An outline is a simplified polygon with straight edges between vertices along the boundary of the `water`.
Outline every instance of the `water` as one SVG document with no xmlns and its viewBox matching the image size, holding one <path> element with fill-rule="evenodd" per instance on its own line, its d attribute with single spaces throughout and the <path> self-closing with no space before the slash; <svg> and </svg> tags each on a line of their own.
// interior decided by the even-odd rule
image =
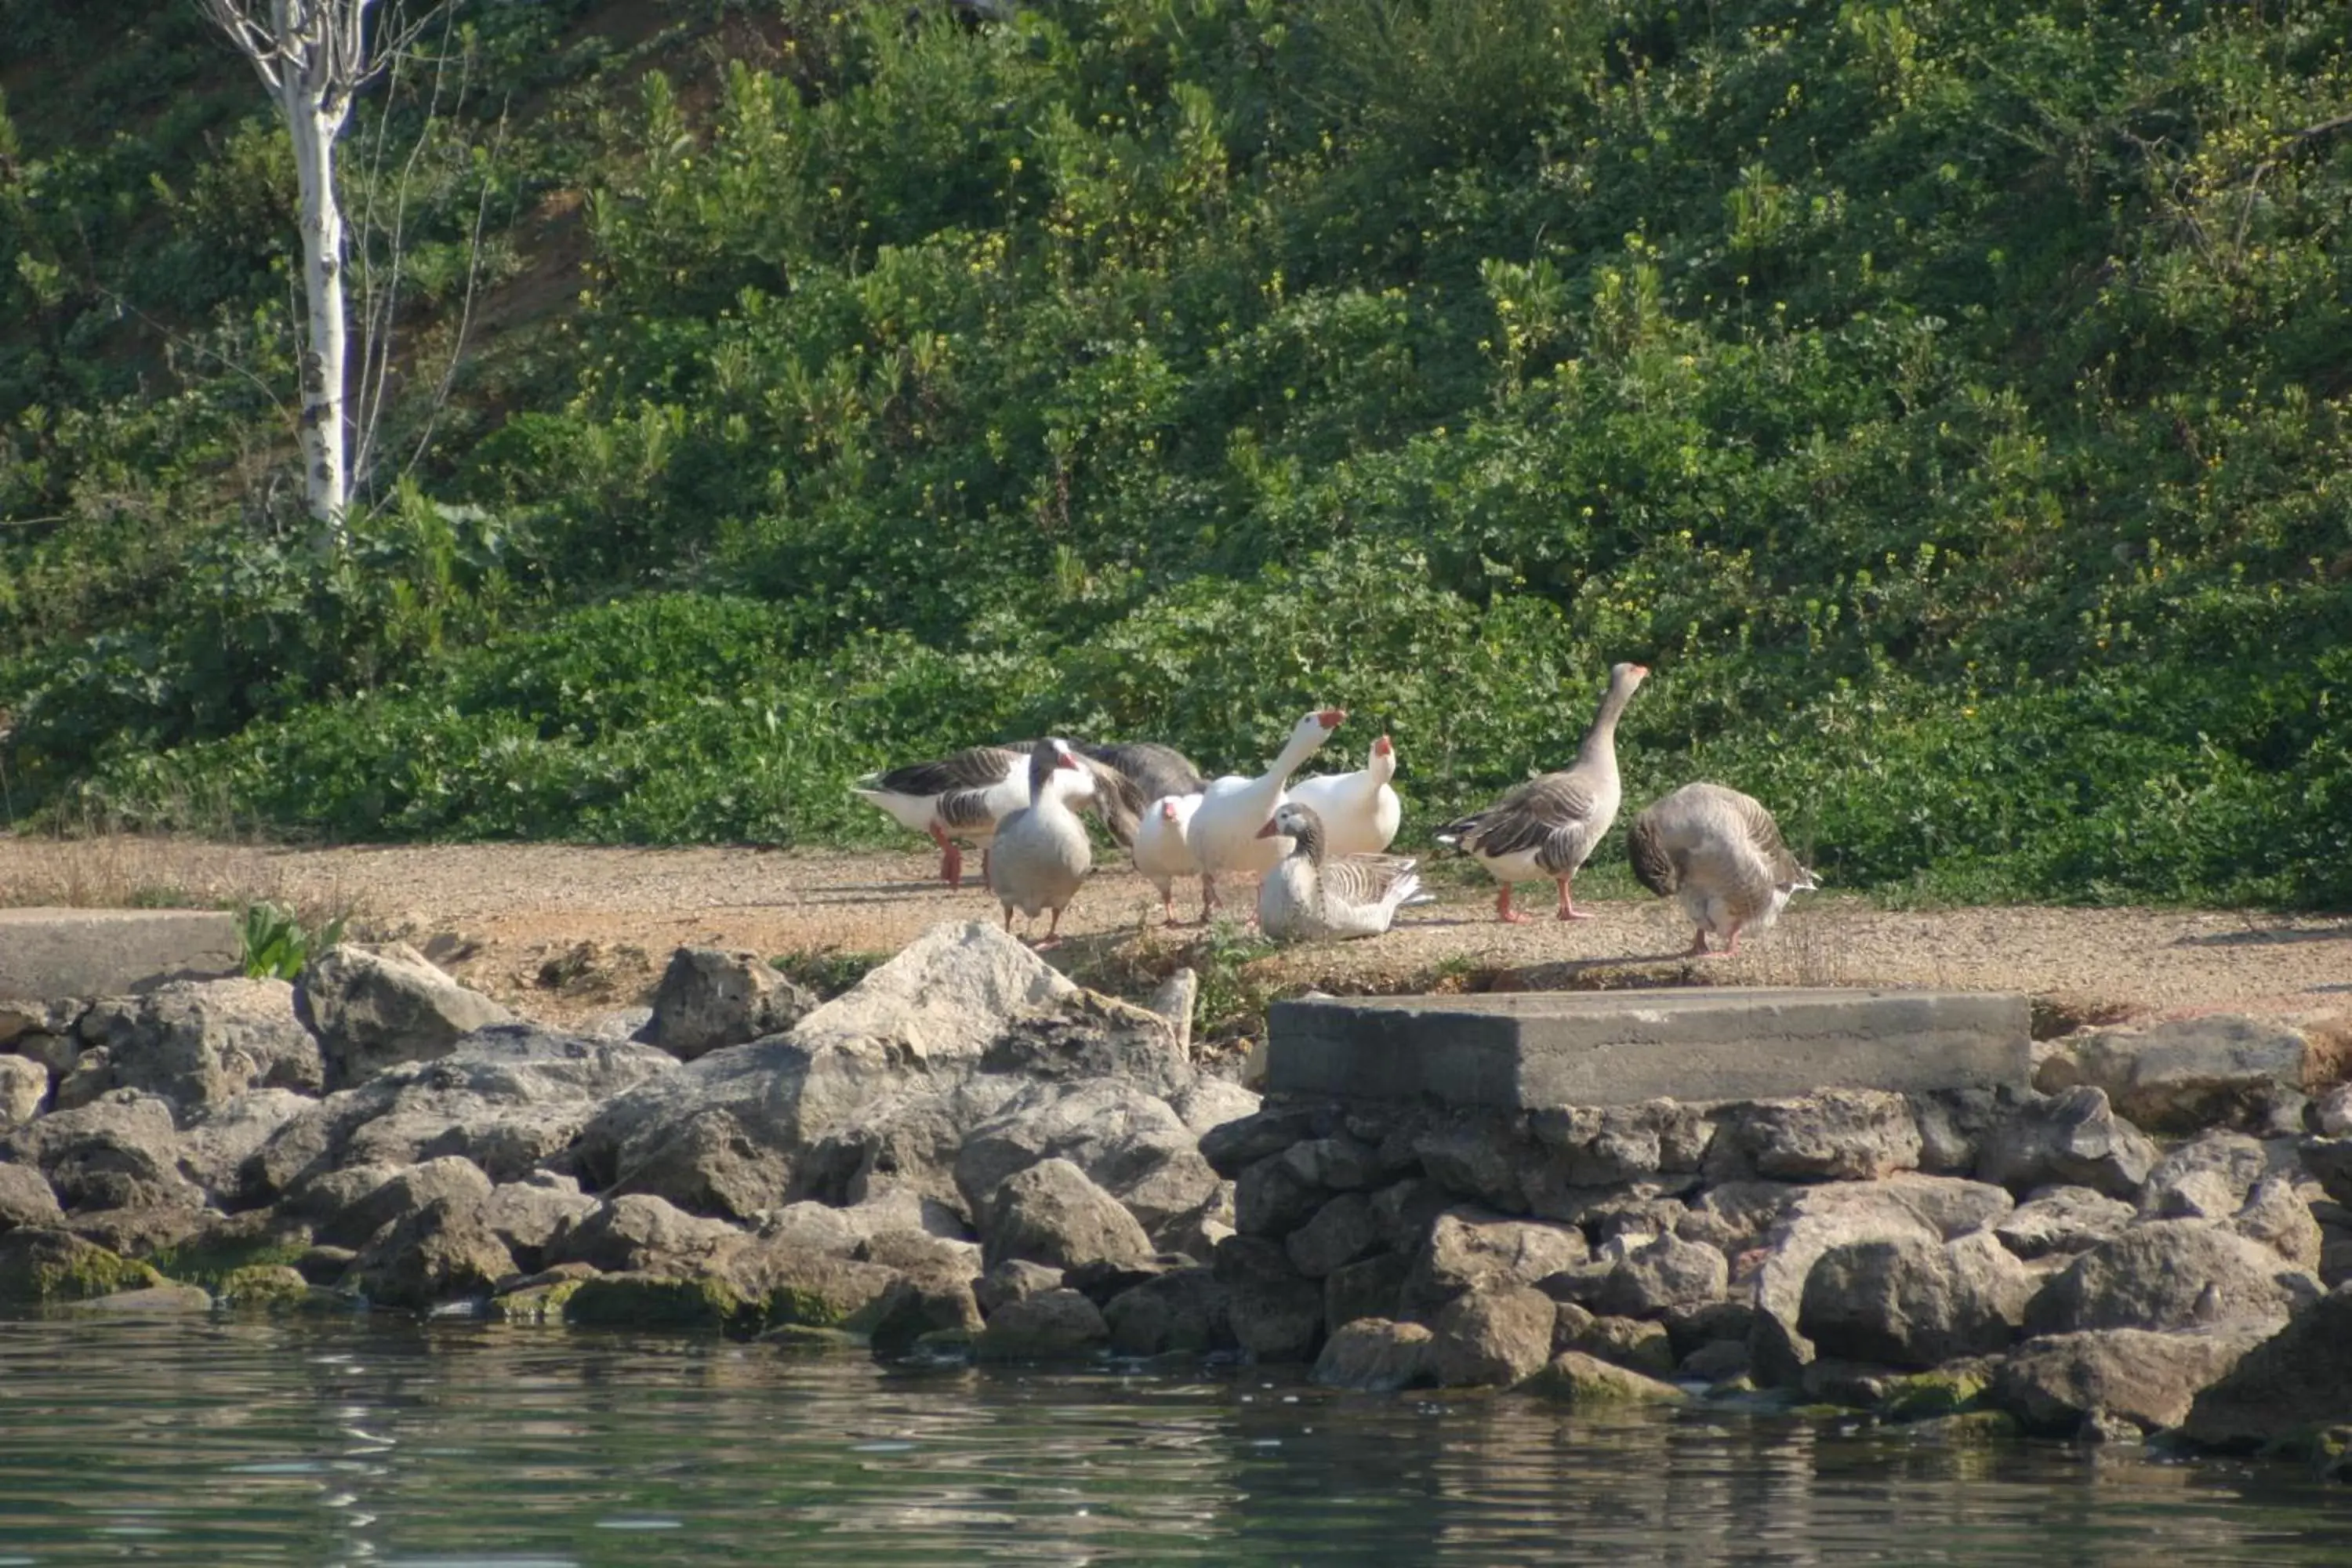
<svg viewBox="0 0 2352 1568">
<path fill-rule="evenodd" d="M 1182 1376 L 890 1370 L 853 1356 L 808 1357 L 752 1345 L 478 1325 L 58 1320 L 0 1323 L 0 1565 L 110 1563 L 555 1568 L 576 1564 L 1106 1563 L 2141 1564 L 2186 1552 L 2199 1563 L 2339 1564 L 2352 1559 L 2352 1489 L 2321 1488 L 2286 1467 L 2168 1462 L 2142 1453 L 2024 1444 L 1970 1449 L 1789 1419 L 1696 1412 L 1590 1420 L 1523 1398 L 1404 1399 L 1330 1394 L 1261 1372 Z"/>
</svg>

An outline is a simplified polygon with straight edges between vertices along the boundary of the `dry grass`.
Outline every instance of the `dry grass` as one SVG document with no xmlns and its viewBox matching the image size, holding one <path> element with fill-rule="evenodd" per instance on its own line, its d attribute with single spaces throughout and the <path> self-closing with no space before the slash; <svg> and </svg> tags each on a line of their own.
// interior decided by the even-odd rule
<svg viewBox="0 0 2352 1568">
<path fill-rule="evenodd" d="M 238 912 L 256 903 L 271 902 L 289 910 L 306 928 L 317 929 L 338 918 L 363 925 L 363 897 L 333 879 L 323 883 L 314 875 L 295 876 L 284 853 L 261 846 L 156 836 L 106 833 L 88 837 L 0 835 L 6 869 L 0 877 L 0 907 L 219 909 Z"/>
</svg>

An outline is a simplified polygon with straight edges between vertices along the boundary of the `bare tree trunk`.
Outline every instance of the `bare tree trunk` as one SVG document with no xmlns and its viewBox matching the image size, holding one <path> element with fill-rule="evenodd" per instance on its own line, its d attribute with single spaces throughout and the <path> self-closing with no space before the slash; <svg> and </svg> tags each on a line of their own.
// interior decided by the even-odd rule
<svg viewBox="0 0 2352 1568">
<path fill-rule="evenodd" d="M 309 510 L 333 544 L 341 544 L 351 487 L 346 460 L 347 322 L 343 280 L 346 235 L 335 189 L 334 147 L 351 107 L 349 90 L 327 79 L 327 59 L 322 52 L 279 74 L 280 106 L 291 136 L 297 172 L 306 301 L 305 348 L 300 357 L 302 399 L 299 424 Z M 277 0 L 282 25 L 297 0 Z"/>
</svg>

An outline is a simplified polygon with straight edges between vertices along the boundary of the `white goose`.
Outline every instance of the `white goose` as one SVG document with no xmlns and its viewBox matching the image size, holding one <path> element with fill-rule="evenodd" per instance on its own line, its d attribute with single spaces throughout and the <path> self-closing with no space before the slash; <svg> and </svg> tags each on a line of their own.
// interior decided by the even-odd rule
<svg viewBox="0 0 2352 1568">
<path fill-rule="evenodd" d="M 1288 837 L 1295 847 L 1261 882 L 1257 904 L 1260 926 L 1265 936 L 1282 941 L 1345 940 L 1387 932 L 1400 907 L 1431 900 L 1421 891 L 1413 858 L 1372 854 L 1328 855 L 1324 823 L 1314 808 L 1295 801 L 1283 804 L 1259 832 L 1264 838 Z"/>
<path fill-rule="evenodd" d="M 1008 814 L 999 826 L 987 871 L 988 885 L 1003 907 L 1006 931 L 1012 932 L 1014 908 L 1029 918 L 1049 909 L 1053 917 L 1046 935 L 1034 945 L 1042 949 L 1058 943 L 1058 920 L 1091 869 L 1092 853 L 1087 833 L 1068 803 L 1093 796 L 1097 776 L 1065 741 L 1052 738 L 1036 742 L 1030 760 L 1030 805 Z"/>
<path fill-rule="evenodd" d="M 1614 732 L 1621 713 L 1649 670 L 1637 663 L 1613 665 L 1607 691 L 1570 766 L 1525 782 L 1486 809 L 1449 825 L 1434 837 L 1473 855 L 1500 884 L 1496 905 L 1498 920 L 1514 922 L 1525 918 L 1511 906 L 1513 882 L 1549 878 L 1559 888 L 1558 919 L 1591 918 L 1572 906 L 1571 879 L 1613 823 L 1622 795 L 1614 749 Z"/>
<path fill-rule="evenodd" d="M 1371 743 L 1366 768 L 1348 773 L 1312 775 L 1288 786 L 1288 799 L 1312 807 L 1324 822 L 1327 852 L 1334 855 L 1368 854 L 1383 852 L 1395 838 L 1401 823 L 1401 801 L 1391 783 L 1398 767 L 1392 739 L 1383 734 Z"/>
<path fill-rule="evenodd" d="M 880 808 L 909 830 L 929 836 L 941 849 L 941 876 L 950 889 L 961 888 L 962 855 L 957 840 L 966 840 L 986 852 L 1003 817 L 1030 802 L 1030 753 L 1026 748 L 984 746 L 967 749 L 936 761 L 910 764 L 866 777 L 851 793 Z"/>
<path fill-rule="evenodd" d="M 1793 892 L 1816 889 L 1814 874 L 1798 862 L 1786 847 L 1771 813 L 1754 798 L 1725 786 L 1705 782 L 1686 784 L 1650 805 L 1636 817 L 1627 836 L 1629 855 L 1637 878 L 1656 895 L 1675 897 L 1696 927 L 1690 957 L 1707 954 L 1709 932 L 1725 939 L 1727 954 L 1737 954 L 1741 932 L 1760 933 L 1771 927 Z"/>
<path fill-rule="evenodd" d="M 1260 838 L 1259 832 L 1283 802 L 1288 779 L 1346 718 L 1344 710 L 1329 709 L 1308 713 L 1298 721 L 1280 753 L 1264 773 L 1252 779 L 1230 774 L 1209 783 L 1190 824 L 1188 837 L 1203 878 L 1203 921 L 1217 904 L 1214 878 L 1224 873 L 1263 874 L 1276 866 L 1292 847 L 1286 838 Z"/>
<path fill-rule="evenodd" d="M 1189 827 L 1203 796 L 1196 792 L 1153 800 L 1143 815 L 1134 837 L 1131 852 L 1136 869 L 1157 887 L 1162 895 L 1164 918 L 1170 925 L 1179 924 L 1172 903 L 1172 886 L 1176 879 L 1197 874 L 1201 868 L 1189 842 Z"/>
</svg>

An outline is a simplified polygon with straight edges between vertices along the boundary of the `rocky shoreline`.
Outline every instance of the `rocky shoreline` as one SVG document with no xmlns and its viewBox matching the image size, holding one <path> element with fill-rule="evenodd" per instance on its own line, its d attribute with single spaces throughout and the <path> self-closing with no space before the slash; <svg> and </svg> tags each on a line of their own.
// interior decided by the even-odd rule
<svg viewBox="0 0 2352 1568">
<path fill-rule="evenodd" d="M 1580 1403 L 1707 1399 L 1838 1407 L 1971 1441 L 1996 1430 L 2285 1452 L 2352 1477 L 2352 1102 L 2342 1033 L 2230 1018 L 2084 1032 L 2040 1048 L 2032 1092 L 1827 1090 L 1791 1100 L 1478 1111 L 1399 1101 L 1261 1098 L 1192 1056 L 1187 985 L 1140 1006 L 1083 990 L 986 924 L 945 924 L 823 1005 L 751 954 L 680 948 L 647 1017 L 570 1034 L 520 1019 L 402 947 L 341 947 L 298 981 L 180 981 L 132 997 L 0 1002 L 0 1305 L 13 1310 L 473 1311 L 512 1321 L 664 1328 L 979 1361 L 1228 1356 L 1307 1364 L 1319 1382 L 1357 1389 L 1510 1387 Z"/>
</svg>

